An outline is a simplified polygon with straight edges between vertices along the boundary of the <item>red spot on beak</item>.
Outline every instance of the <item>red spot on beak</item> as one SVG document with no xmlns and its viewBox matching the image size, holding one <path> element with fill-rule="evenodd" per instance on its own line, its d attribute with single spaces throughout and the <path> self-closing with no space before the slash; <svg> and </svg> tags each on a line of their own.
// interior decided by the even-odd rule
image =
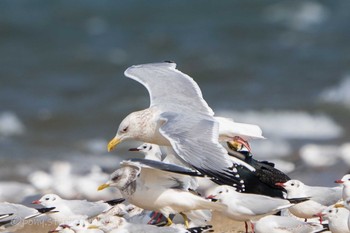
<svg viewBox="0 0 350 233">
<path fill-rule="evenodd" d="M 284 183 L 280 182 L 275 183 L 276 186 L 285 187 Z"/>
<path fill-rule="evenodd" d="M 209 197 L 208 195 L 206 199 L 214 199 L 215 197 L 215 195 L 209 195 Z"/>
</svg>

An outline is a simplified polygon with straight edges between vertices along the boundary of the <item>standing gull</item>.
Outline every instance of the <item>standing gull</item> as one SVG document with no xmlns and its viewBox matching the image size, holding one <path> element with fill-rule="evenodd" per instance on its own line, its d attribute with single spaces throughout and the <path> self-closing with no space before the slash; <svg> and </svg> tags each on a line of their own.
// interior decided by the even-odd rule
<svg viewBox="0 0 350 233">
<path fill-rule="evenodd" d="M 219 126 L 217 120 L 215 120 L 213 111 L 204 100 L 200 89 L 196 82 L 189 76 L 176 69 L 176 64 L 165 62 L 163 63 L 157 63 L 132 66 L 125 71 L 126 76 L 139 82 L 146 87 L 150 95 L 150 107 L 146 109 L 129 114 L 120 124 L 116 136 L 108 143 L 108 152 L 121 142 L 130 139 L 166 146 L 171 146 L 180 158 L 202 173 L 209 176 L 217 178 L 218 183 L 233 185 L 234 183 L 239 184 L 240 181 L 231 170 L 232 164 L 226 151 L 223 146 L 219 143 Z"/>
<path fill-rule="evenodd" d="M 124 199 L 118 199 L 110 201 L 104 202 L 101 201 L 97 202 L 90 202 L 86 200 L 66 200 L 55 194 L 46 194 L 39 199 L 32 202 L 34 204 L 40 204 L 46 207 L 55 207 L 55 210 L 59 212 L 51 214 L 50 213 L 50 217 L 55 220 L 59 223 L 63 223 L 66 221 L 78 219 L 88 219 L 96 216 L 113 208 L 112 204 L 113 205 L 120 203 L 124 201 Z"/>
<path fill-rule="evenodd" d="M 298 180 L 290 180 L 284 183 L 276 183 L 276 185 L 279 185 L 286 189 L 287 193 L 287 198 L 298 198 L 307 197 L 311 199 L 307 201 L 293 206 L 289 210 L 292 214 L 298 217 L 307 219 L 308 218 L 313 218 L 317 214 L 321 212 L 328 206 L 335 204 L 341 197 L 341 187 L 333 187 L 311 186 L 307 185 L 302 182 Z"/>
<path fill-rule="evenodd" d="M 111 174 L 110 180 L 98 187 L 98 191 L 111 186 L 118 188 L 121 192 L 124 198 L 130 203 L 146 210 L 160 211 L 167 219 L 169 225 L 173 224 L 169 216 L 172 214 L 180 213 L 184 218 L 186 227 L 188 227 L 188 222 L 186 213 L 192 210 L 208 209 L 215 210 L 225 209 L 225 205 L 218 203 L 214 203 L 207 200 L 188 191 L 190 188 L 195 189 L 196 184 L 195 179 L 189 175 L 195 175 L 196 173 L 188 169 L 177 166 L 156 161 L 144 160 L 148 165 L 141 163 L 142 160 L 138 159 L 139 162 L 127 161 L 123 161 L 120 168 Z"/>
<path fill-rule="evenodd" d="M 264 216 L 274 214 L 283 209 L 289 208 L 294 205 L 291 201 L 299 202 L 305 201 L 305 199 L 295 200 L 288 200 L 279 198 L 275 198 L 258 194 L 242 193 L 237 192 L 235 188 L 227 185 L 223 185 L 214 189 L 210 195 L 206 198 L 217 201 L 226 205 L 226 209 L 219 211 L 224 215 L 234 220 L 239 221 L 244 221 L 246 228 L 246 232 L 248 232 L 248 228 L 247 221 L 255 220 L 264 217 Z"/>
</svg>

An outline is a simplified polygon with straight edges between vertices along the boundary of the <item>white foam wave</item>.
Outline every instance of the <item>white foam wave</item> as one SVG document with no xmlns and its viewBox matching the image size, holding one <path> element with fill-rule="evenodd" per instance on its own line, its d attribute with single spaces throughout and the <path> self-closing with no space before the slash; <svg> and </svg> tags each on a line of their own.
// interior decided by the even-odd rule
<svg viewBox="0 0 350 233">
<path fill-rule="evenodd" d="M 345 143 L 340 146 L 340 151 L 339 156 L 349 167 L 350 165 L 350 143 L 348 142 L 349 143 Z"/>
<path fill-rule="evenodd" d="M 340 104 L 345 106 L 350 107 L 350 75 L 347 75 L 339 84 L 339 85 L 327 89 L 320 94 L 320 99 L 325 102 L 332 103 Z"/>
<path fill-rule="evenodd" d="M 276 168 L 285 173 L 289 173 L 294 171 L 296 166 L 295 165 L 294 163 L 278 159 L 274 159 L 269 162 L 271 162 L 275 164 L 275 168 Z"/>
<path fill-rule="evenodd" d="M 23 124 L 19 119 L 15 113 L 6 111 L 8 112 L 4 112 L 0 113 L 0 136 L 4 136 L 7 137 L 11 136 L 20 135 L 24 133 L 25 132 L 25 128 Z"/>
<path fill-rule="evenodd" d="M 306 165 L 310 167 L 328 167 L 333 165 L 337 163 L 338 159 L 339 151 L 339 147 L 334 145 L 324 145 L 310 144 L 306 144 L 301 148 L 299 152 L 301 158 Z"/>
<path fill-rule="evenodd" d="M 263 160 L 265 159 L 278 158 L 285 157 L 289 156 L 292 152 L 292 149 L 289 143 L 285 140 L 271 139 L 267 139 L 269 140 L 256 140 L 251 142 L 252 153 L 253 153 L 255 158 Z"/>
<path fill-rule="evenodd" d="M 318 2 L 314 1 L 288 2 L 280 2 L 276 4 L 270 6 L 265 10 L 264 15 L 267 20 L 273 22 L 282 23 L 294 30 L 306 30 L 311 28 L 311 27 L 324 21 L 328 18 L 329 12 L 327 8 L 322 4 Z"/>
<path fill-rule="evenodd" d="M 261 111 L 263 112 L 251 111 L 239 112 L 221 111 L 217 112 L 217 115 L 233 118 L 235 121 L 244 123 L 257 124 L 262 128 L 263 134 L 267 139 L 277 138 L 281 140 L 284 139 L 299 139 L 322 140 L 332 139 L 340 137 L 343 132 L 342 128 L 333 120 L 329 116 L 322 114 L 312 114 L 300 111 L 275 111 L 272 110 L 268 111 Z"/>
</svg>

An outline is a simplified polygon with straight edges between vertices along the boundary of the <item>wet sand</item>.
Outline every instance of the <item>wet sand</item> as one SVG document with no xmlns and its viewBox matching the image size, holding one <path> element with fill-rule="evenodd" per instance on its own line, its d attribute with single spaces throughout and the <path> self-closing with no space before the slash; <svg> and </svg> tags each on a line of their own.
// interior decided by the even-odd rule
<svg viewBox="0 0 350 233">
<path fill-rule="evenodd" d="M 229 219 L 224 216 L 214 212 L 212 217 L 212 221 L 209 223 L 214 226 L 213 227 L 214 232 L 219 233 L 245 233 L 245 226 L 244 222 L 239 222 Z M 249 227 L 249 232 L 251 232 L 250 225 Z"/>
</svg>

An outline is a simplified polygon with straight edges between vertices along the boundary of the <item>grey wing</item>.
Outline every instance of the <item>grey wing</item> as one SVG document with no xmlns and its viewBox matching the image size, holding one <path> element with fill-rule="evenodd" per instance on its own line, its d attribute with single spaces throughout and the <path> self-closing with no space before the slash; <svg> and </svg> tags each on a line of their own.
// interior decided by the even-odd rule
<svg viewBox="0 0 350 233">
<path fill-rule="evenodd" d="M 124 74 L 128 77 L 137 81 L 146 87 L 150 96 L 151 106 L 157 106 L 164 111 L 173 110 L 185 109 L 189 111 L 201 112 L 212 116 L 214 113 L 203 98 L 201 91 L 197 83 L 189 76 L 176 69 L 176 64 L 165 62 L 163 63 L 155 63 L 132 66 L 126 70 Z"/>
<path fill-rule="evenodd" d="M 167 172 L 175 173 L 192 176 L 198 176 L 203 177 L 203 174 L 202 174 L 195 170 L 185 167 L 174 164 L 167 163 L 159 161 L 152 160 L 139 158 L 133 158 L 129 160 L 130 162 L 134 162 L 138 164 L 138 166 L 146 166 L 164 171 L 169 171 Z"/>
<path fill-rule="evenodd" d="M 243 198 L 239 198 L 238 203 L 243 206 L 250 210 L 253 214 L 258 215 L 260 215 L 270 213 L 277 211 L 278 208 L 284 206 L 289 206 L 289 202 L 287 200 L 279 199 L 274 199 L 261 195 L 253 195 L 247 194 L 249 195 L 243 194 L 245 195 L 241 197 Z"/>
<path fill-rule="evenodd" d="M 311 198 L 311 200 L 315 201 L 323 205 L 328 206 L 334 204 L 339 200 L 341 199 L 342 195 L 342 187 L 336 187 L 332 188 L 324 187 L 319 187 L 315 186 L 317 187 L 311 187 L 307 193 Z"/>
<path fill-rule="evenodd" d="M 38 213 L 38 212 L 36 209 L 27 207 L 22 205 L 16 204 L 6 203 L 2 203 L 0 206 L 0 212 L 3 214 L 13 214 L 8 217 L 3 219 L 5 220 L 13 218 L 19 218 L 23 219 L 27 217 L 28 216 Z"/>
<path fill-rule="evenodd" d="M 136 166 L 141 168 L 140 176 L 139 178 L 143 184 L 149 187 L 155 188 L 159 187 L 168 188 L 173 188 L 185 190 L 192 189 L 196 189 L 198 185 L 194 177 L 190 175 L 186 175 L 182 173 L 178 173 L 178 169 L 174 172 L 167 170 L 160 170 L 155 166 L 151 167 L 143 163 L 129 160 L 121 163 L 122 166 Z"/>
<path fill-rule="evenodd" d="M 198 114 L 186 117 L 184 120 L 182 115 L 175 113 L 161 113 L 161 120 L 165 122 L 160 128 L 160 133 L 169 140 L 173 148 L 177 154 L 179 156 L 193 167 L 202 173 L 219 179 L 224 184 L 231 185 L 234 183 L 238 184 L 239 182 L 229 170 L 233 164 L 230 160 L 226 150 L 224 148 L 218 141 L 218 123 L 206 116 Z"/>
<path fill-rule="evenodd" d="M 77 215 L 86 216 L 89 218 L 96 216 L 101 213 L 111 208 L 107 203 L 99 202 L 91 202 L 84 200 L 68 200 L 67 199 L 66 204 L 71 209 L 73 213 Z"/>
</svg>

